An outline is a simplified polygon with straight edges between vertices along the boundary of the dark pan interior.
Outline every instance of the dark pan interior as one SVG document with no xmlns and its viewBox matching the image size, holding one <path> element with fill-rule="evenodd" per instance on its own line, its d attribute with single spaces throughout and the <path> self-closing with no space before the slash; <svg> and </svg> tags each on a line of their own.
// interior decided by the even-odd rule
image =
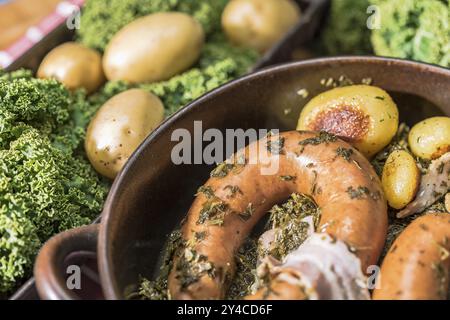
<svg viewBox="0 0 450 320">
<path fill-rule="evenodd" d="M 194 120 L 202 120 L 203 129 L 216 128 L 221 130 L 243 128 L 291 130 L 295 128 L 300 110 L 310 98 L 328 89 L 319 83 L 321 79 L 332 77 L 336 79 L 344 75 L 359 84 L 363 78 L 371 77 L 374 85 L 382 87 L 392 94 L 400 109 L 401 119 L 411 125 L 422 119 L 435 115 L 450 115 L 450 71 L 427 65 L 389 59 L 353 57 L 314 60 L 277 67 L 238 80 L 218 89 L 196 101 L 172 117 L 148 137 L 128 163 L 113 185 L 105 207 L 99 242 L 99 266 L 106 298 L 123 298 L 137 285 L 139 274 L 151 278 L 158 270 L 158 261 L 167 236 L 177 226 L 188 210 L 197 189 L 208 177 L 211 167 L 206 165 L 174 165 L 171 161 L 171 151 L 176 142 L 171 141 L 172 130 L 185 127 L 192 133 Z M 306 100 L 296 93 L 304 87 L 310 93 Z M 288 109 L 292 110 L 286 115 Z"/>
</svg>

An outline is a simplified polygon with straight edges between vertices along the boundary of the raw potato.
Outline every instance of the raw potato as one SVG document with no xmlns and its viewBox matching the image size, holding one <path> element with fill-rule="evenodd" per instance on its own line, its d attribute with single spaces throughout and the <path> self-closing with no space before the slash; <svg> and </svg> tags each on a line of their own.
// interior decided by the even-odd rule
<svg viewBox="0 0 450 320">
<path fill-rule="evenodd" d="M 259 51 L 263 52 L 269 49 L 285 35 L 300 20 L 300 9 L 294 1 L 290 0 L 232 0 L 226 7 L 222 15 L 222 25 L 225 32 L 230 41 L 240 46 L 250 47 Z"/>
<path fill-rule="evenodd" d="M 85 143 L 85 148 L 88 158 L 95 169 L 101 174 L 113 180 L 130 156 L 140 144 L 163 119 L 164 115 L 164 110 L 163 105 L 157 96 L 140 89 L 131 89 L 114 96 L 101 107 L 91 122 L 88 128 Z"/>
<path fill-rule="evenodd" d="M 395 209 L 399 209 L 403 208 L 414 199 L 418 189 L 420 181 L 420 172 L 413 157 L 407 152 L 403 150 L 396 150 L 390 154 L 383 169 L 382 178 L 382 184 L 385 195 L 389 205 Z"/>
<path fill-rule="evenodd" d="M 102 85 L 105 79 L 102 67 L 102 59 L 100 54 L 96 51 L 74 42 L 67 42 L 55 48 L 49 52 L 43 60 L 37 72 L 38 78 L 54 78 L 64 84 L 68 89 L 72 90 L 81 88 L 85 88 L 88 93 L 92 93 Z"/>
<path fill-rule="evenodd" d="M 335 134 L 353 145 L 367 157 L 369 158 L 381 150 L 390 143 L 397 131 L 399 118 L 398 109 L 395 103 L 387 92 L 377 87 L 365 85 L 355 85 L 337 88 L 327 91 L 313 98 L 302 110 L 297 126 L 297 130 L 301 130 L 324 131 Z"/>
<path fill-rule="evenodd" d="M 409 144 L 412 151 L 416 156 L 426 159 L 434 159 L 438 158 L 445 153 L 450 151 L 450 117 L 433 117 L 422 121 L 413 126 L 409 134 L 408 139 Z"/>
<path fill-rule="evenodd" d="M 154 82 L 168 79 L 192 66 L 199 58 L 204 42 L 204 32 L 201 25 L 193 18 L 183 13 L 169 12 L 152 14 L 138 19 L 132 22 L 119 31 L 112 39 L 106 48 L 103 60 L 103 64 L 106 75 L 109 80 L 122 80 L 135 83 L 140 82 Z"/>
</svg>

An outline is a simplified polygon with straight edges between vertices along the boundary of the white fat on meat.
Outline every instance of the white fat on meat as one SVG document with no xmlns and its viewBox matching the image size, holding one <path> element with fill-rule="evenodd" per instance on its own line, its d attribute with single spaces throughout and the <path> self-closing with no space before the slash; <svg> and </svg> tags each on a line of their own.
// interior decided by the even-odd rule
<svg viewBox="0 0 450 320">
<path fill-rule="evenodd" d="M 403 218 L 416 213 L 421 212 L 434 203 L 441 197 L 445 195 L 450 189 L 450 151 L 437 159 L 432 161 L 428 169 L 428 171 L 421 179 L 419 190 L 415 199 L 402 210 L 397 213 L 397 218 Z"/>
<path fill-rule="evenodd" d="M 260 270 L 264 269 L 279 280 L 291 283 L 295 283 L 302 287 L 309 296 L 310 299 L 330 300 L 366 300 L 370 299 L 370 295 L 366 285 L 367 279 L 362 273 L 360 260 L 352 253 L 344 242 L 334 239 L 325 233 L 313 233 L 299 248 L 287 255 L 281 264 L 267 257 L 264 264 L 260 265 Z"/>
</svg>

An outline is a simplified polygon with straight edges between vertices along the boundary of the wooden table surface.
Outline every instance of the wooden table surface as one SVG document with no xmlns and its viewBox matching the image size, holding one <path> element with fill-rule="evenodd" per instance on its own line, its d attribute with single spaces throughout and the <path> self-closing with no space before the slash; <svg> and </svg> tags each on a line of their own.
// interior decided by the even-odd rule
<svg viewBox="0 0 450 320">
<path fill-rule="evenodd" d="M 6 49 L 8 47 L 25 34 L 26 30 L 31 26 L 37 23 L 47 15 L 53 11 L 54 11 L 57 5 L 62 0 L 0 0 L 0 50 Z"/>
</svg>

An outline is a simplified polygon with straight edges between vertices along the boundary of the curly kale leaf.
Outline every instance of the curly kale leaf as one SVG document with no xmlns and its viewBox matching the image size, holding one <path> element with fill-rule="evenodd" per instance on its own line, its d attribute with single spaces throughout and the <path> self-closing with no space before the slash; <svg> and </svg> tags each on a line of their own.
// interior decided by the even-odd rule
<svg viewBox="0 0 450 320">
<path fill-rule="evenodd" d="M 80 41 L 87 46 L 98 50 L 103 51 L 114 34 L 127 24 L 140 17 L 157 12 L 177 11 L 186 13 L 191 15 L 201 23 L 207 36 L 221 29 L 220 28 L 221 14 L 228 0 L 125 0 L 88 0 L 83 9 L 81 20 L 81 27 L 78 31 L 77 35 Z"/>
<path fill-rule="evenodd" d="M 370 4 L 370 0 L 332 0 L 329 16 L 321 38 L 321 46 L 324 52 L 329 55 L 352 54 L 367 54 L 372 52 L 370 40 L 371 31 L 367 28 L 366 23 L 368 18 L 367 9 Z"/>
<path fill-rule="evenodd" d="M 404 0 L 398 1 L 376 0 L 370 0 L 379 7 L 381 22 L 381 28 L 377 30 L 373 30 L 371 39 L 376 54 L 381 55 L 403 58 L 438 64 L 443 66 L 450 67 L 450 2 L 447 0 Z"/>
<path fill-rule="evenodd" d="M 85 127 L 95 110 L 86 101 L 83 93 L 70 94 L 62 85 L 53 80 L 39 80 L 32 78 L 28 72 L 19 71 L 9 74 L 0 74 L 0 295 L 8 294 L 26 277 L 30 275 L 32 264 L 41 244 L 56 233 L 89 223 L 100 213 L 109 186 L 101 180 L 84 157 L 81 145 L 85 132 Z"/>
</svg>

